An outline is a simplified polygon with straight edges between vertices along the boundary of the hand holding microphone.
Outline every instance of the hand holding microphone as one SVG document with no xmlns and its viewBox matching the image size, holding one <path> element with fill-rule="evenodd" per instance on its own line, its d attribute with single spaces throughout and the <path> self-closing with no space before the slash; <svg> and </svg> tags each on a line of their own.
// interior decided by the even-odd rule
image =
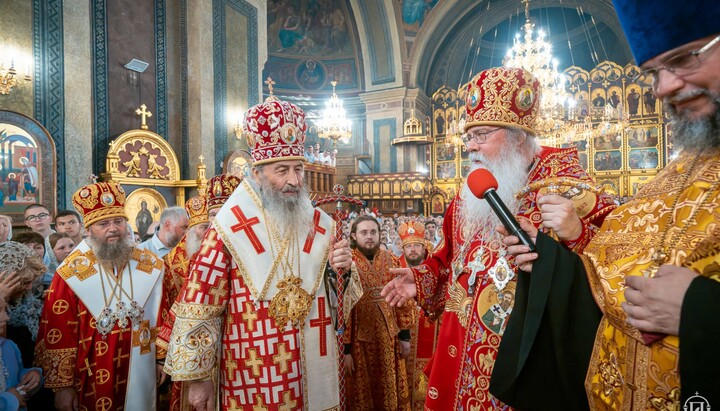
<svg viewBox="0 0 720 411">
<path fill-rule="evenodd" d="M 487 200 L 489 204 L 508 232 L 512 235 L 518 237 L 521 243 L 528 247 L 530 252 L 535 252 L 536 248 L 534 243 L 530 237 L 520 226 L 517 220 L 509 210 L 497 193 L 498 184 L 491 172 L 485 169 L 476 169 L 470 173 L 467 179 L 467 183 L 470 190 L 477 198 Z"/>
</svg>

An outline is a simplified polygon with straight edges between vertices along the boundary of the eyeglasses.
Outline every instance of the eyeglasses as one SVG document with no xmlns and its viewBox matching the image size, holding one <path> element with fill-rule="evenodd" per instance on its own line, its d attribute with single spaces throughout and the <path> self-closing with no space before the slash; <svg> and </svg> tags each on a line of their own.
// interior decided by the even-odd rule
<svg viewBox="0 0 720 411">
<path fill-rule="evenodd" d="M 483 144 L 488 140 L 489 135 L 501 129 L 503 127 L 499 127 L 490 131 L 482 132 L 469 132 L 463 135 L 461 138 L 464 144 L 467 145 L 473 140 L 476 144 Z"/>
<path fill-rule="evenodd" d="M 126 226 L 127 222 L 128 221 L 121 217 L 120 218 L 108 219 L 102 220 L 94 224 L 103 229 L 109 228 L 111 224 L 115 226 L 116 227 L 122 227 Z"/>
<path fill-rule="evenodd" d="M 37 220 L 41 220 L 46 218 L 51 214 L 47 213 L 44 212 L 36 215 L 30 215 L 25 218 L 25 221 L 33 222 Z"/>
<path fill-rule="evenodd" d="M 645 68 L 632 79 L 636 81 L 644 77 L 652 79 L 653 88 L 657 88 L 658 75 L 661 70 L 665 70 L 678 76 L 683 76 L 691 73 L 699 67 L 701 63 L 699 56 L 709 50 L 720 41 L 720 34 L 698 50 L 689 51 L 685 51 L 670 58 L 657 67 Z"/>
</svg>

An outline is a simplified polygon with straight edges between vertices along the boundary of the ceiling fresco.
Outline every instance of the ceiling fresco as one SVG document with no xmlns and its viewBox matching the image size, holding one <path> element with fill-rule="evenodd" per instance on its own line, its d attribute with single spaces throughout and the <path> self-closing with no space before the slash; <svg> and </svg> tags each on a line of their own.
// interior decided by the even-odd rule
<svg viewBox="0 0 720 411">
<path fill-rule="evenodd" d="M 361 90 L 361 77 L 358 61 L 357 33 L 354 18 L 344 1 L 322 0 L 268 0 L 268 29 L 267 33 L 269 58 L 265 66 L 264 77 L 271 76 L 276 83 L 274 87 L 281 92 L 288 91 L 311 93 L 316 92 L 326 93 L 331 88 L 330 81 L 338 81 L 337 90 L 356 91 Z"/>
</svg>

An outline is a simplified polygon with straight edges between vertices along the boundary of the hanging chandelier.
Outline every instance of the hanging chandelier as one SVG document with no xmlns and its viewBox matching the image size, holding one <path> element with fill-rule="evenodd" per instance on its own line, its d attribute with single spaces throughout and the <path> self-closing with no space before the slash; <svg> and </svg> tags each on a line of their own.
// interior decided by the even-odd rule
<svg viewBox="0 0 720 411">
<path fill-rule="evenodd" d="M 525 23 L 522 29 L 524 33 L 521 41 L 519 32 L 514 39 L 514 44 L 505 57 L 504 63 L 505 67 L 523 68 L 533 74 L 540 82 L 542 95 L 540 103 L 540 110 L 537 125 L 538 130 L 541 135 L 547 137 L 557 136 L 563 132 L 569 125 L 566 119 L 566 106 L 572 104 L 571 99 L 565 88 L 567 83 L 567 77 L 557 71 L 557 60 L 553 57 L 550 43 L 545 40 L 545 32 L 540 28 L 535 39 L 533 33 L 535 26 L 529 19 L 529 0 L 523 0 L 525 7 Z"/>
<path fill-rule="evenodd" d="M 352 135 L 350 122 L 346 117 L 346 113 L 343 107 L 343 102 L 339 98 L 335 90 L 337 83 L 336 81 L 332 81 L 333 92 L 330 98 L 326 103 L 326 107 L 322 117 L 318 123 L 318 137 L 332 140 L 335 146 L 339 140 L 347 143 Z"/>
</svg>

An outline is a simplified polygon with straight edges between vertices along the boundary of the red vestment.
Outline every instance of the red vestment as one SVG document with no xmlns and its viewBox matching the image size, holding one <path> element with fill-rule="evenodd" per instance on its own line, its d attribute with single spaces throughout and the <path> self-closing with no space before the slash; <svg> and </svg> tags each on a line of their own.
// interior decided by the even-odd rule
<svg viewBox="0 0 720 411">
<path fill-rule="evenodd" d="M 83 241 L 58 269 L 49 289 L 42 314 L 36 347 L 36 362 L 42 366 L 46 387 L 57 390 L 73 387 L 77 393 L 80 409 L 97 410 L 139 409 L 155 409 L 155 370 L 156 356 L 164 358 L 164 353 L 155 351 L 156 324 L 167 308 L 163 295 L 162 274 L 162 261 L 149 251 L 136 249 L 130 262 L 121 273 L 123 277 L 122 288 L 138 303 L 144 307 L 143 325 L 129 323 L 123 329 L 115 322 L 110 334 L 102 336 L 96 328 L 96 315 L 92 312 L 104 304 L 99 279 L 103 275 L 93 253 Z M 133 373 L 131 369 L 136 367 L 144 366 L 141 377 Z M 109 295 L 111 286 L 106 282 L 105 286 Z M 131 301 L 123 300 L 128 307 Z M 132 275 L 133 285 L 128 281 Z M 111 310 L 116 307 L 110 303 Z"/>
<path fill-rule="evenodd" d="M 348 378 L 348 396 L 347 405 L 349 410 L 409 410 L 410 402 L 405 361 L 401 358 L 398 333 L 411 327 L 413 320 L 411 306 L 392 308 L 379 296 L 383 286 L 393 279 L 388 269 L 400 266 L 397 258 L 387 251 L 379 250 L 371 261 L 355 248 L 353 256 L 363 291 L 362 297 L 352 308 L 343 337 L 346 344 L 350 344 L 355 370 Z"/>
<path fill-rule="evenodd" d="M 330 314 L 329 298 L 324 282 L 330 236 L 334 231 L 334 224 L 329 216 L 318 209 L 314 210 L 313 226 L 302 230 L 291 230 L 288 237 L 281 238 L 277 227 L 267 220 L 259 198 L 247 181 L 243 181 L 220 211 L 204 238 L 200 249 L 192 261 L 189 276 L 174 307 L 175 320 L 169 343 L 165 369 L 175 381 L 193 381 L 211 377 L 219 370 L 219 406 L 224 410 L 335 409 L 339 403 L 337 344 Z"/>
<path fill-rule="evenodd" d="M 186 281 L 189 271 L 191 259 L 195 256 L 187 256 L 187 233 L 172 250 L 166 255 L 163 258 L 165 266 L 165 270 L 163 278 L 164 286 L 167 291 L 168 306 L 172 307 L 177 300 L 182 287 Z M 191 410 L 192 409 L 187 399 L 187 393 L 186 384 L 181 381 L 174 381 L 171 388 L 170 407 L 171 411 Z M 160 326 L 156 343 L 161 348 L 166 351 L 175 320 L 174 312 L 170 309 L 163 318 Z"/>
<path fill-rule="evenodd" d="M 436 346 L 439 328 L 439 319 L 432 320 L 418 307 L 416 301 L 412 300 L 405 303 L 415 310 L 414 317 L 414 322 L 411 329 L 411 350 L 409 358 L 406 362 L 410 392 L 412 409 L 415 410 L 423 410 L 427 391 L 427 377 L 423 371 L 432 357 Z M 401 268 L 410 268 L 404 255 L 400 257 Z"/>
<path fill-rule="evenodd" d="M 505 410 L 509 408 L 490 395 L 488 388 L 495 358 L 512 305 L 508 307 L 501 301 L 506 297 L 514 302 L 515 279 L 514 275 L 500 291 L 488 273 L 500 260 L 499 251 L 503 249 L 500 238 L 490 227 L 491 235 L 465 233 L 461 214 L 462 200 L 459 194 L 450 202 L 443 224 L 443 241 L 423 264 L 412 268 L 416 280 L 418 305 L 433 318 L 443 314 L 435 353 L 426 370 L 429 380 L 425 407 L 429 410 L 453 410 L 461 408 L 467 410 Z M 529 172 L 528 184 L 553 177 L 567 177 L 593 182 L 579 164 L 576 150 L 543 147 L 535 165 Z M 602 195 L 593 199 L 594 204 L 584 204 L 586 215 L 582 218 L 583 228 L 580 238 L 566 245 L 580 251 L 585 246 L 614 206 L 612 198 Z M 536 204 L 536 193 L 531 191 L 522 198 L 517 215 L 526 217 L 538 227 L 543 220 Z M 470 293 L 468 282 L 474 269 L 478 270 L 474 293 Z M 459 274 L 453 284 L 453 262 L 459 269 Z M 473 269 L 470 263 L 478 264 Z"/>
</svg>

